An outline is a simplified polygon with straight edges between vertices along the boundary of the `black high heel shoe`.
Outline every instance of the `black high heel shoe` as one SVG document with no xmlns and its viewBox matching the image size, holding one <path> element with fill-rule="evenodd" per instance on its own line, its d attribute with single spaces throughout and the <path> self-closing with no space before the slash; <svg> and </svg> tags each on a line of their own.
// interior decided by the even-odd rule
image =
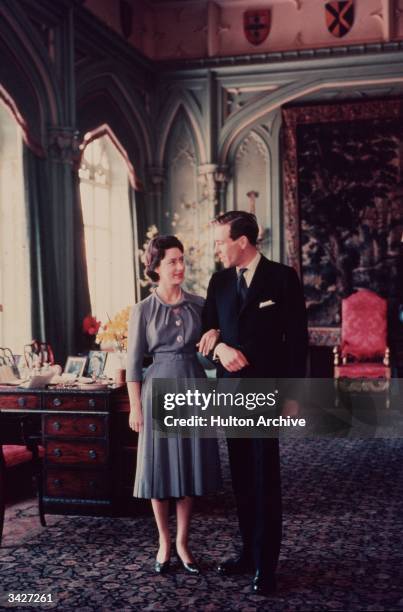
<svg viewBox="0 0 403 612">
<path fill-rule="evenodd" d="M 182 566 L 185 570 L 186 571 L 192 575 L 200 575 L 200 570 L 196 563 L 188 563 L 182 560 L 175 546 L 174 548 L 174 552 L 177 558 Z"/>
<path fill-rule="evenodd" d="M 156 573 L 161 574 L 167 573 L 169 569 L 170 565 L 170 554 L 169 557 L 166 561 L 162 562 L 159 562 L 156 558 L 155 562 L 154 569 Z"/>
<path fill-rule="evenodd" d="M 168 570 L 170 566 L 170 559 L 166 560 L 168 561 L 163 562 L 155 561 L 154 569 L 156 573 L 161 574 L 167 573 Z"/>
</svg>

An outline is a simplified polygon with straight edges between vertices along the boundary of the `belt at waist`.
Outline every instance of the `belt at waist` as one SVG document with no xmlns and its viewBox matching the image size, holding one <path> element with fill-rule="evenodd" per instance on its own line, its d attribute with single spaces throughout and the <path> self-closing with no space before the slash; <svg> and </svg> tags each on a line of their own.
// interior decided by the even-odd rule
<svg viewBox="0 0 403 612">
<path fill-rule="evenodd" d="M 184 352 L 180 353 L 170 352 L 160 352 L 153 354 L 153 361 L 156 362 L 166 361 L 181 360 L 193 359 L 197 358 L 197 352 Z"/>
</svg>

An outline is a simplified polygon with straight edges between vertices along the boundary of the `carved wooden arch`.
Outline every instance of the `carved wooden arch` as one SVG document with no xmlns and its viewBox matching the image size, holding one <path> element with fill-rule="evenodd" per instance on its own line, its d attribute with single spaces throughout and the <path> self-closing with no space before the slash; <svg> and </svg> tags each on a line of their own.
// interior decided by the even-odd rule
<svg viewBox="0 0 403 612">
<path fill-rule="evenodd" d="M 229 172 L 231 173 L 231 168 L 233 167 L 239 147 L 245 139 L 253 132 L 261 139 L 267 151 L 268 156 L 271 162 L 272 157 L 270 137 L 268 133 L 259 125 L 254 125 L 252 126 L 248 126 L 240 133 L 237 136 L 231 143 L 231 146 L 228 152 L 227 159 L 227 164 L 229 168 Z"/>
<path fill-rule="evenodd" d="M 156 149 L 156 158 L 158 167 L 163 167 L 169 135 L 179 115 L 182 111 L 188 123 L 192 134 L 199 165 L 208 163 L 206 149 L 201 126 L 201 120 L 200 113 L 193 99 L 183 91 L 179 94 L 171 95 L 163 109 L 160 115 L 162 121 L 157 123 L 162 126 L 159 139 L 158 138 Z"/>
<path fill-rule="evenodd" d="M 297 100 L 305 96 L 322 90 L 326 91 L 330 87 L 336 85 L 335 81 L 332 77 L 324 78 L 322 76 L 315 79 L 301 82 L 299 81 L 289 83 L 267 94 L 264 98 L 248 103 L 240 110 L 236 114 L 236 118 L 230 118 L 223 127 L 219 139 L 218 162 L 220 166 L 226 166 L 229 153 L 233 142 L 241 132 L 246 131 L 252 127 L 270 113 L 286 104 Z M 364 87 L 369 84 L 374 85 L 378 84 L 380 85 L 403 82 L 403 77 L 370 78 L 360 81 L 360 86 Z M 343 82 L 337 81 L 338 88 L 350 88 L 352 84 L 347 78 Z"/>
<path fill-rule="evenodd" d="M 62 110 L 63 106 L 54 69 L 46 49 L 37 32 L 18 5 L 14 3 L 12 9 L 5 2 L 2 6 L 3 19 L 0 23 L 0 52 L 2 59 L 0 63 L 0 84 L 2 88 L 2 97 L 20 124 L 19 116 L 25 122 L 22 126 L 25 142 L 37 155 L 44 156 L 47 139 L 46 130 L 48 126 L 60 125 L 63 114 Z"/>
</svg>

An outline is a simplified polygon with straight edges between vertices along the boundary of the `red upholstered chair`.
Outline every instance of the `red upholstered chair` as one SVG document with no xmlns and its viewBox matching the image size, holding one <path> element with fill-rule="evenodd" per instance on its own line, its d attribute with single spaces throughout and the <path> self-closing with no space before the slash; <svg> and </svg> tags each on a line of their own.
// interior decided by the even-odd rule
<svg viewBox="0 0 403 612">
<path fill-rule="evenodd" d="M 28 424 L 23 418 L 9 421 L 4 420 L 0 434 L 0 543 L 1 543 L 4 525 L 5 505 L 5 499 L 6 493 L 5 489 L 6 471 L 14 468 L 25 463 L 31 463 L 34 474 L 37 482 L 39 515 L 42 526 L 46 526 L 43 508 L 42 468 L 41 459 L 44 451 L 42 447 L 38 445 L 37 441 L 31 434 L 29 420 Z M 17 442 L 14 444 L 1 444 L 4 440 Z"/>
<path fill-rule="evenodd" d="M 389 361 L 389 349 L 387 345 L 387 301 L 370 290 L 362 289 L 342 301 L 341 346 L 333 348 L 334 358 L 334 376 L 338 390 L 349 392 L 372 391 L 381 391 L 387 393 L 387 406 L 389 406 L 389 392 L 391 373 Z"/>
</svg>

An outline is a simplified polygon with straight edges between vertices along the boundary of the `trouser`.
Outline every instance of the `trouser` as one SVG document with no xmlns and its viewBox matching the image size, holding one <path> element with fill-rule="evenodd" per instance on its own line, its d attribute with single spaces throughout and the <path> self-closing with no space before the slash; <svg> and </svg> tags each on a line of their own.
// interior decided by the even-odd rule
<svg viewBox="0 0 403 612">
<path fill-rule="evenodd" d="M 278 439 L 262 438 L 258 439 L 232 438 L 227 440 L 233 487 L 236 501 L 240 532 L 243 544 L 243 554 L 253 562 L 255 568 L 264 574 L 271 575 L 275 573 L 278 561 L 280 550 L 282 527 L 282 513 L 279 444 Z"/>
</svg>

